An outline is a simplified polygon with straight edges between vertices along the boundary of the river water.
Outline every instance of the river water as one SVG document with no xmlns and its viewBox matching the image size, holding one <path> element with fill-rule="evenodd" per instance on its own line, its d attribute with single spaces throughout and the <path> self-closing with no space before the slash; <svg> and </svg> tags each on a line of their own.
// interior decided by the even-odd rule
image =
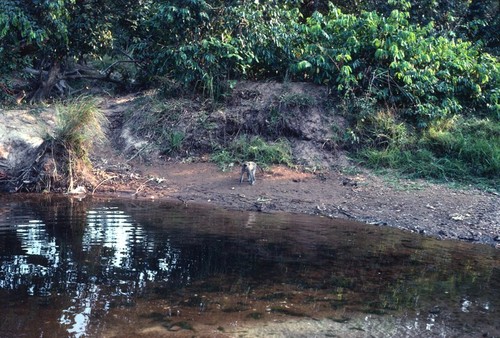
<svg viewBox="0 0 500 338">
<path fill-rule="evenodd" d="M 354 222 L 301 215 L 251 213 L 161 202 L 96 198 L 75 199 L 53 196 L 32 198 L 20 195 L 0 196 L 0 337 L 347 337 L 500 337 L 500 251 L 488 246 L 432 239 L 394 229 L 369 226 Z"/>
</svg>

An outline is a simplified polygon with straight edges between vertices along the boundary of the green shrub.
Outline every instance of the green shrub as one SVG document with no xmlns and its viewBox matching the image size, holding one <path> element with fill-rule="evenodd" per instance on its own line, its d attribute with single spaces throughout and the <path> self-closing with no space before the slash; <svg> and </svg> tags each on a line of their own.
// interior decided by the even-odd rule
<svg viewBox="0 0 500 338">
<path fill-rule="evenodd" d="M 404 122 L 397 114 L 395 110 L 387 107 L 383 108 L 378 106 L 375 99 L 369 96 L 365 96 L 355 100 L 351 99 L 344 102 L 344 115 L 348 120 L 351 126 L 347 132 L 347 139 L 351 140 L 351 143 L 380 149 L 384 149 L 390 147 L 399 147 L 404 148 L 414 143 L 417 140 L 415 131 L 410 124 Z"/>
<path fill-rule="evenodd" d="M 419 128 L 425 128 L 434 122 L 468 110 L 470 114 L 500 119 L 500 64 L 498 58 L 485 52 L 482 44 L 456 38 L 455 32 L 437 30 L 432 21 L 420 25 L 411 18 L 412 9 L 409 0 L 388 0 L 386 8 L 393 8 L 382 12 L 363 11 L 356 15 L 345 13 L 333 5 L 321 12 L 315 12 L 305 18 L 301 13 L 299 5 L 289 0 L 275 5 L 268 2 L 256 3 L 232 3 L 222 8 L 209 6 L 206 2 L 171 5 L 157 4 L 152 7 L 154 15 L 144 21 L 145 29 L 155 38 L 140 45 L 137 51 L 142 58 L 151 60 L 144 69 L 152 77 L 166 78 L 190 88 L 196 88 L 212 99 L 223 97 L 229 80 L 246 78 L 308 81 L 328 85 L 335 93 L 356 98 L 371 96 L 377 104 L 392 109 L 399 118 Z M 300 99 L 289 97 L 291 103 L 300 105 L 307 104 Z M 164 34 L 166 24 L 172 34 Z M 175 25 L 177 19 L 184 25 Z"/>
<path fill-rule="evenodd" d="M 342 94 L 355 97 L 371 96 L 380 105 L 393 107 L 400 117 L 420 128 L 424 128 L 435 121 L 461 113 L 465 108 L 475 115 L 482 114 L 498 119 L 499 107 L 500 68 L 498 58 L 483 52 L 481 45 L 454 38 L 453 33 L 436 34 L 432 22 L 425 26 L 410 23 L 409 5 L 408 1 L 392 1 L 396 8 L 388 15 L 382 15 L 374 11 L 362 13 L 358 16 L 342 13 L 338 8 L 332 7 L 324 16 L 316 12 L 303 27 L 304 48 L 294 69 L 296 74 L 303 74 L 304 78 L 336 88 Z"/>
<path fill-rule="evenodd" d="M 164 151 L 166 154 L 173 154 L 178 153 L 181 151 L 183 143 L 185 138 L 185 134 L 184 133 L 179 131 L 174 130 L 166 133 L 167 134 L 165 138 L 167 143 L 165 148 Z"/>
<path fill-rule="evenodd" d="M 360 138 L 363 139 L 363 143 L 368 144 L 377 148 L 398 147 L 404 147 L 410 144 L 414 139 L 405 123 L 396 120 L 395 114 L 389 110 L 380 110 L 376 113 L 365 117 L 357 121 L 356 125 L 356 129 Z"/>
</svg>

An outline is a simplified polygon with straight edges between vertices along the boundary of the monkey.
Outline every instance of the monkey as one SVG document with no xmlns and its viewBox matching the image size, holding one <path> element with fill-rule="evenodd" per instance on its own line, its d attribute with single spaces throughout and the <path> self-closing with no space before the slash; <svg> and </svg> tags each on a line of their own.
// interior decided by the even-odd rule
<svg viewBox="0 0 500 338">
<path fill-rule="evenodd" d="M 256 181 L 255 174 L 258 167 L 263 174 L 263 169 L 254 162 L 250 161 L 245 161 L 247 162 L 243 162 L 241 172 L 240 180 L 240 184 L 242 183 L 244 174 L 246 173 L 248 182 L 252 185 L 254 185 Z"/>
</svg>

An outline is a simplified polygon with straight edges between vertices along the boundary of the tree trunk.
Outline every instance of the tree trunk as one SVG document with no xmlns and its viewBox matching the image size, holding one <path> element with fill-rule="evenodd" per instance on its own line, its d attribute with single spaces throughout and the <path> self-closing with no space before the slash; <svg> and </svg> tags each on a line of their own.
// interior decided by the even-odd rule
<svg viewBox="0 0 500 338">
<path fill-rule="evenodd" d="M 49 96 L 53 88 L 58 81 L 60 77 L 61 70 L 60 61 L 54 61 L 51 66 L 47 74 L 48 75 L 44 75 L 45 72 L 40 72 L 40 85 L 38 89 L 34 93 L 30 99 L 30 102 L 38 102 L 42 101 Z"/>
</svg>

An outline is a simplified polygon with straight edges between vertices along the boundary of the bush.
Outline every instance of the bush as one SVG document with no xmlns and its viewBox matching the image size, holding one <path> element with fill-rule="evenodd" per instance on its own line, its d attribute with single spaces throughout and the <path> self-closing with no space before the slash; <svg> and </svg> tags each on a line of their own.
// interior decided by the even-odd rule
<svg viewBox="0 0 500 338">
<path fill-rule="evenodd" d="M 358 16 L 342 13 L 338 8 L 332 7 L 326 15 L 315 13 L 301 29 L 305 42 L 294 69 L 295 73 L 315 82 L 326 84 L 337 89 L 340 94 L 356 98 L 370 96 L 380 105 L 389 106 L 402 118 L 420 128 L 425 128 L 435 121 L 452 116 L 466 110 L 475 115 L 489 116 L 498 120 L 499 112 L 500 63 L 497 58 L 483 52 L 480 44 L 455 39 L 452 32 L 438 34 L 435 30 L 432 22 L 424 26 L 410 23 L 409 3 L 405 1 L 393 1 L 397 7 L 387 16 L 381 15 L 374 11 L 362 13 Z"/>
<path fill-rule="evenodd" d="M 69 193 L 73 191 L 75 181 L 85 182 L 90 163 L 88 157 L 90 149 L 95 143 L 105 141 L 103 126 L 107 121 L 106 117 L 97 107 L 97 100 L 83 96 L 69 101 L 56 104 L 56 123 L 54 133 L 47 136 L 44 142 L 39 146 L 37 157 L 30 169 L 25 171 L 22 176 L 21 190 L 30 191 L 48 191 L 61 189 L 64 185 Z"/>
<path fill-rule="evenodd" d="M 175 131 L 168 132 L 166 138 L 168 143 L 166 144 L 166 148 L 163 150 L 165 154 L 174 154 L 179 153 L 182 149 L 183 143 L 185 138 L 185 134 L 183 132 L 177 131 L 173 130 Z"/>
<path fill-rule="evenodd" d="M 348 110 L 344 113 L 352 126 L 350 130 L 353 140 L 363 146 L 373 147 L 378 149 L 392 147 L 404 147 L 409 146 L 416 141 L 416 137 L 414 129 L 404 122 L 397 115 L 394 109 L 386 108 L 380 108 L 372 97 L 364 97 L 357 100 L 351 100 L 345 103 L 346 105 L 345 109 Z"/>
</svg>

